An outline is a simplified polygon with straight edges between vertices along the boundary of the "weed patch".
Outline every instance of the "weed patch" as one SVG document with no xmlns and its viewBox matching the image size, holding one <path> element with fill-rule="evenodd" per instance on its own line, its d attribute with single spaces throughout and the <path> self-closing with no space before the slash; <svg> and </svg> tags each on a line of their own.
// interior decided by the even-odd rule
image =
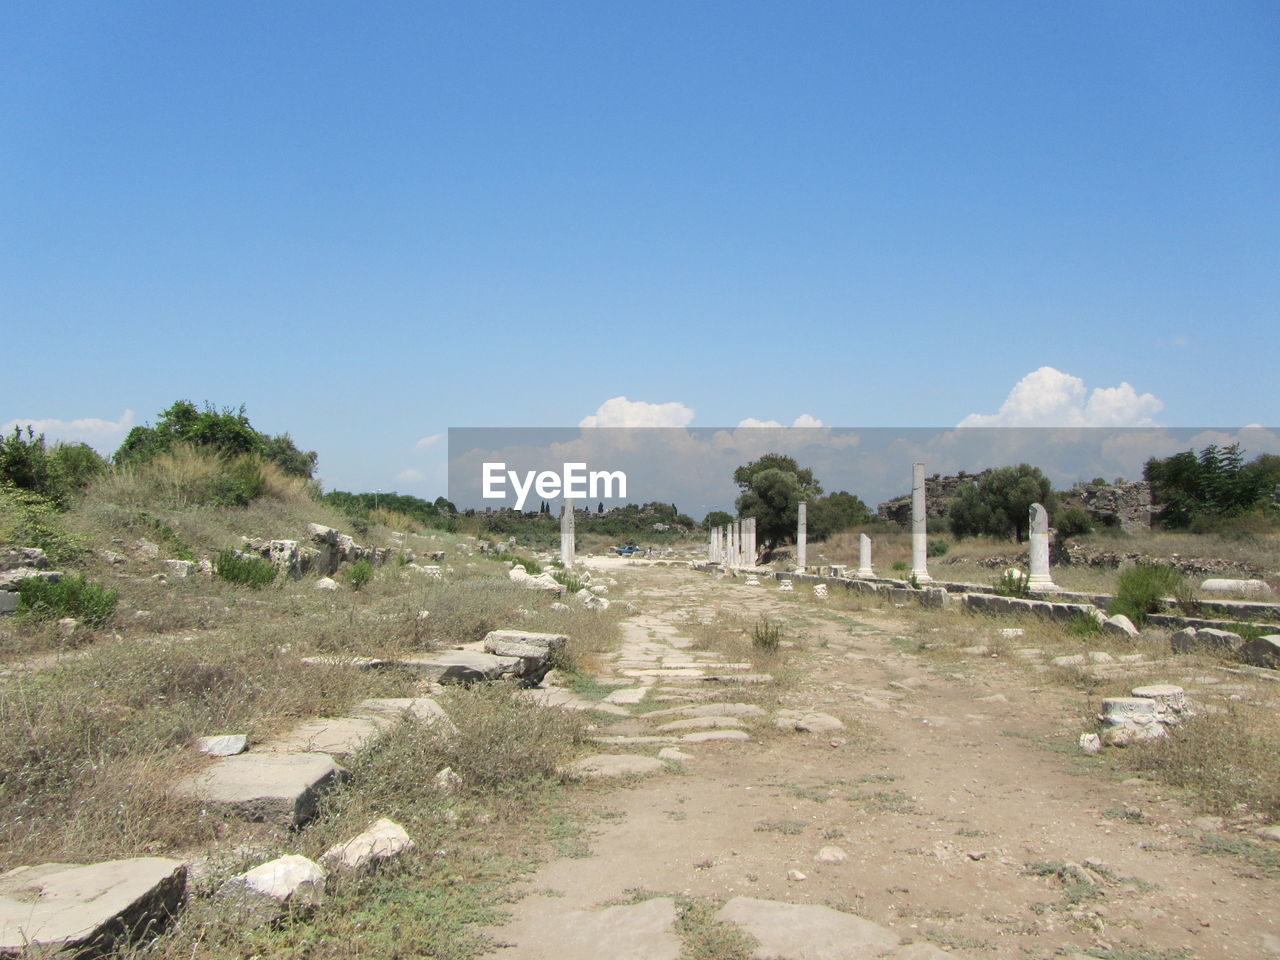
<svg viewBox="0 0 1280 960">
<path fill-rule="evenodd" d="M 99 626 L 107 622 L 114 612 L 118 601 L 118 593 L 101 587 L 89 581 L 83 575 L 75 574 L 54 582 L 38 577 L 29 577 L 19 582 L 19 612 L 33 619 L 48 620 L 71 617 L 93 626 Z"/>
</svg>

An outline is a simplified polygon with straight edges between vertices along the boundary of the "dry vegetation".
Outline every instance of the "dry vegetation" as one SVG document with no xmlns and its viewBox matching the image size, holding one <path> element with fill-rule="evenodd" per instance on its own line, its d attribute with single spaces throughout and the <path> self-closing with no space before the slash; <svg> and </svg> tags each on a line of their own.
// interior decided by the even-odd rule
<svg viewBox="0 0 1280 960">
<path fill-rule="evenodd" d="M 208 761 L 191 748 L 196 736 L 242 732 L 258 743 L 309 717 L 339 715 L 365 697 L 422 695 L 422 676 L 401 667 L 369 671 L 303 664 L 304 657 L 323 653 L 384 658 L 478 640 L 498 626 L 566 633 L 573 638 L 559 665 L 568 673 L 617 642 L 619 612 L 551 611 L 551 598 L 510 584 L 505 566 L 478 552 L 469 538 L 440 533 L 424 535 L 407 519 L 380 510 L 365 532 L 311 497 L 305 483 L 262 469 L 262 493 L 244 507 L 214 506 L 206 494 L 227 462 L 178 450 L 140 466 L 104 474 L 63 515 L 3 517 L 0 533 L 19 546 L 38 520 L 60 570 L 77 571 L 120 594 L 118 606 L 104 624 L 66 632 L 56 624 L 21 616 L 0 620 L 0 655 L 8 660 L 0 676 L 0 861 L 4 869 L 46 861 L 87 862 L 132 856 L 173 855 L 197 860 L 193 892 L 208 894 L 227 876 L 285 852 L 313 856 L 385 815 L 404 824 L 418 849 L 377 878 L 333 878 L 323 907 L 287 927 L 246 930 L 218 899 L 197 896 L 173 932 L 137 952 L 155 957 L 321 957 L 474 956 L 479 945 L 471 926 L 498 910 L 513 880 L 568 827 L 557 768 L 582 748 L 582 718 L 535 706 L 506 685 L 450 691 L 438 698 L 460 730 L 454 738 L 408 721 L 347 762 L 353 778 L 325 800 L 320 818 L 300 834 L 234 821 L 168 794 L 165 786 Z M 444 550 L 447 582 L 439 582 L 397 561 L 378 568 L 360 589 L 315 590 L 315 575 L 254 589 L 203 575 L 161 578 L 165 559 L 199 559 L 239 545 L 240 536 L 301 539 L 310 521 L 336 527 L 368 546 L 403 545 L 420 555 Z M 463 778 L 461 794 L 443 795 L 431 785 L 434 774 L 447 765 Z M 157 558 L 139 559 L 133 549 L 141 538 L 159 547 Z"/>
</svg>

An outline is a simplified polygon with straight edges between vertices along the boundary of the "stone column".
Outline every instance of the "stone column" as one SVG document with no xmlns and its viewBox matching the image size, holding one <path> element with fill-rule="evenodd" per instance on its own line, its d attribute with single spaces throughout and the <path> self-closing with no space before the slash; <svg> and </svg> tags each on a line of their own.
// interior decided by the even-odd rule
<svg viewBox="0 0 1280 960">
<path fill-rule="evenodd" d="M 916 461 L 913 465 L 912 480 L 912 563 L 910 572 L 919 584 L 931 581 L 927 568 L 927 522 L 925 488 L 925 463 Z"/>
<path fill-rule="evenodd" d="M 871 539 L 864 533 L 860 533 L 860 553 L 859 566 L 857 572 L 857 576 L 871 578 L 875 576 L 872 565 L 871 556 Z"/>
<path fill-rule="evenodd" d="M 736 524 L 732 522 L 728 526 L 727 530 L 728 534 L 728 541 L 726 555 L 726 566 L 731 567 L 736 566 L 737 545 L 736 542 Z"/>
<path fill-rule="evenodd" d="M 756 562 L 756 518 L 753 517 L 746 520 L 746 548 L 745 552 L 747 565 L 754 567 Z"/>
<path fill-rule="evenodd" d="M 572 499 L 566 498 L 562 509 L 561 526 L 560 559 L 565 568 L 571 567 L 575 561 L 575 522 L 573 504 Z"/>
<path fill-rule="evenodd" d="M 796 551 L 797 565 L 802 573 L 807 565 L 807 503 L 803 501 L 798 504 L 798 517 Z"/>
<path fill-rule="evenodd" d="M 1028 580 L 1028 588 L 1033 591 L 1047 592 L 1058 590 L 1052 580 L 1050 568 L 1050 548 L 1048 515 L 1045 507 L 1039 503 L 1033 503 L 1029 510 L 1030 532 L 1029 552 L 1030 560 L 1030 576 Z"/>
<path fill-rule="evenodd" d="M 744 551 L 743 538 L 743 521 L 739 520 L 735 522 L 735 544 L 734 565 L 740 567 L 744 565 L 743 560 Z"/>
<path fill-rule="evenodd" d="M 712 540 L 712 552 L 713 550 L 712 562 L 719 563 L 721 559 L 721 547 L 722 527 L 716 527 L 711 530 Z"/>
</svg>

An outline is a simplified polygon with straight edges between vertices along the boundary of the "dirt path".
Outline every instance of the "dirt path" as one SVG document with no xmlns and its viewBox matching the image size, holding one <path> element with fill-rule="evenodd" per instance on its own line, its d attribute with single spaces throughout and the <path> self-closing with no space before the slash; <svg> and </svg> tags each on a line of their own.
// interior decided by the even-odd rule
<svg viewBox="0 0 1280 960">
<path fill-rule="evenodd" d="M 616 572 L 643 613 L 629 620 L 623 651 L 602 669 L 602 680 L 645 688 L 634 714 L 600 731 L 612 737 L 652 736 L 679 715 L 647 716 L 656 702 L 667 708 L 699 703 L 709 687 L 722 699 L 752 700 L 753 685 L 729 685 L 745 695 L 731 698 L 695 674 L 733 671 L 689 645 L 686 617 L 721 605 L 743 615 L 809 619 L 803 649 L 790 658 L 803 675 L 785 691 L 781 706 L 834 714 L 847 729 L 819 734 L 778 730 L 770 717 L 739 719 L 750 740 L 673 744 L 692 757 L 646 779 L 608 782 L 584 792 L 584 813 L 592 815 L 588 855 L 552 861 L 540 870 L 508 925 L 495 931 L 503 960 L 578 956 L 565 948 L 566 929 L 634 890 L 723 901 L 740 896 L 833 907 L 887 926 L 905 941 L 927 942 L 960 956 L 1054 957 L 1083 951 L 1135 960 L 1180 957 L 1250 960 L 1280 956 L 1277 879 L 1252 876 L 1245 861 L 1197 854 L 1193 814 L 1151 782 L 1114 779 L 1070 751 L 1053 751 L 1045 743 L 1069 743 L 1079 733 L 1082 698 L 1078 692 L 1028 686 L 1027 673 L 994 662 L 952 673 L 902 649 L 914 630 L 908 611 L 842 614 L 803 606 L 768 586 L 749 587 L 674 568 L 631 568 Z M 603 751 L 653 756 L 667 743 L 609 743 Z M 843 862 L 815 863 L 820 848 L 837 845 L 848 857 Z"/>
</svg>

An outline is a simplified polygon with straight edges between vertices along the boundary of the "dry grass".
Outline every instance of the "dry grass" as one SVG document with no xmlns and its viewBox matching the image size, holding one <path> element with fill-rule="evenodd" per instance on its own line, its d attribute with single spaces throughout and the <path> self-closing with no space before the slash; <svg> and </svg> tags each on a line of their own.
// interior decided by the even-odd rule
<svg viewBox="0 0 1280 960">
<path fill-rule="evenodd" d="M 1275 701 L 1265 704 L 1229 703 L 1224 712 L 1205 714 L 1170 730 L 1163 740 L 1131 746 L 1124 752 L 1123 761 L 1127 766 L 1189 791 L 1204 809 L 1224 815 L 1258 814 L 1272 822 L 1280 821 L 1280 714 Z"/>
</svg>

